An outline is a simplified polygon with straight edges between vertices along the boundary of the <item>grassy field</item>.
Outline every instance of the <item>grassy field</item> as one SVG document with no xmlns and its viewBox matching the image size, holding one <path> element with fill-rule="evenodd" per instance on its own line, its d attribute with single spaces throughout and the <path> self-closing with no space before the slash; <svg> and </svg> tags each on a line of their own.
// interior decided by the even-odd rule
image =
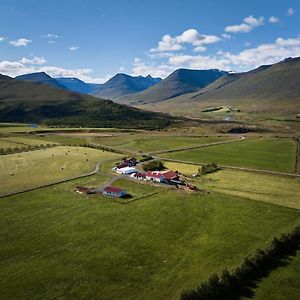
<svg viewBox="0 0 300 300">
<path fill-rule="evenodd" d="M 225 267 L 233 267 L 240 263 L 242 258 L 257 249 L 266 246 L 273 236 L 289 229 L 299 222 L 299 213 L 291 209 L 215 193 L 208 194 L 198 193 L 188 195 L 182 192 L 167 190 L 160 194 L 123 205 L 108 197 L 79 195 L 72 190 L 77 184 L 93 186 L 104 181 L 104 177 L 94 176 L 87 178 L 73 181 L 40 190 L 2 199 L 0 203 L 0 288 L 3 299 L 66 299 L 177 299 L 183 289 L 196 287 L 211 274 Z M 130 183 L 130 192 L 138 194 L 145 194 L 149 192 L 148 187 L 138 184 Z M 116 185 L 122 186 L 125 182 L 120 182 Z"/>
<path fill-rule="evenodd" d="M 35 145 L 41 145 L 54 144 L 57 142 L 53 142 L 39 137 L 34 136 L 30 137 L 23 136 L 19 136 L 11 135 L 13 136 L 5 137 L 0 137 L 0 148 L 4 148 L 2 149 L 9 148 L 13 148 L 17 147 L 20 148 L 24 146 Z"/>
<path fill-rule="evenodd" d="M 193 174 L 199 173 L 198 172 L 199 166 L 195 165 L 181 163 L 165 161 L 163 163 L 166 168 L 175 171 L 177 171 L 183 174 L 183 175 L 190 176 Z"/>
<path fill-rule="evenodd" d="M 218 164 L 224 165 L 276 171 L 288 172 L 293 173 L 295 170 L 296 143 L 293 139 L 287 139 L 265 138 L 263 139 L 257 139 L 245 140 L 240 142 L 220 145 L 190 150 L 181 151 L 170 153 L 165 153 L 161 155 L 163 157 L 198 163 L 207 163 L 214 162 Z"/>
<path fill-rule="evenodd" d="M 300 271 L 300 251 L 297 251 L 297 255 L 283 261 L 283 265 L 277 269 L 271 272 L 271 273 L 268 277 L 263 279 L 259 282 L 257 287 L 254 291 L 254 297 L 251 299 L 258 300 L 263 300 L 267 299 L 278 300 L 298 300 L 300 293 L 300 281 L 299 277 Z"/>
<path fill-rule="evenodd" d="M 300 178 L 294 178 L 277 176 L 261 174 L 236 170 L 220 170 L 220 171 L 202 176 L 194 180 L 194 183 L 200 187 L 198 188 L 203 188 L 227 194 L 248 198 L 254 200 L 266 202 L 298 209 L 300 209 L 299 189 L 300 185 Z"/>
<path fill-rule="evenodd" d="M 228 138 L 224 137 L 211 136 L 207 137 L 191 137 L 169 135 L 169 136 L 133 135 L 129 136 L 124 136 L 96 138 L 92 139 L 92 143 L 97 143 L 103 145 L 111 146 L 126 150 L 139 152 L 137 151 L 148 152 L 172 149 L 181 147 L 185 147 L 221 141 L 222 141 Z"/>
<path fill-rule="evenodd" d="M 68 147 L 61 146 L 50 149 L 39 150 L 23 153 L 6 155 L 0 156 L 0 182 L 1 180 L 0 194 L 3 194 L 25 188 L 38 186 L 58 180 L 60 180 L 87 173 L 94 169 L 96 162 L 105 162 L 122 157 L 118 154 L 88 148 L 76 147 Z"/>
</svg>

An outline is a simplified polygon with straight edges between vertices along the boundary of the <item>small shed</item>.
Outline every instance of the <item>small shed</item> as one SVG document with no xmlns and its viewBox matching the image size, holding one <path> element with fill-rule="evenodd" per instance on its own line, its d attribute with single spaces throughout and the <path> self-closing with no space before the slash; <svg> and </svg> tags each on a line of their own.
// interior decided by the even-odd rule
<svg viewBox="0 0 300 300">
<path fill-rule="evenodd" d="M 123 197 L 127 194 L 125 190 L 115 187 L 109 186 L 108 186 L 104 188 L 103 193 L 104 195 L 108 195 L 109 196 L 121 198 Z"/>
</svg>

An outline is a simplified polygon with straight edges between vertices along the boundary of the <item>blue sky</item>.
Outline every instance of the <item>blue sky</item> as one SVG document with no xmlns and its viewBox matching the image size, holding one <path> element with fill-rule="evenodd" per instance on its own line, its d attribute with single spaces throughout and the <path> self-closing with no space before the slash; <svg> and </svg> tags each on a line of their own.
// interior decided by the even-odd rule
<svg viewBox="0 0 300 300">
<path fill-rule="evenodd" d="M 0 4 L 0 73 L 12 76 L 37 71 L 45 71 L 52 76 L 75 76 L 89 82 L 103 82 L 108 78 L 119 72 L 135 75 L 148 75 L 164 77 L 176 69 L 181 67 L 199 69 L 217 68 L 234 71 L 245 71 L 263 64 L 273 63 L 289 56 L 300 56 L 300 0 L 280 0 L 239 0 L 212 0 L 208 1 L 194 0 L 126 0 L 105 1 L 87 0 L 2 0 Z"/>
</svg>

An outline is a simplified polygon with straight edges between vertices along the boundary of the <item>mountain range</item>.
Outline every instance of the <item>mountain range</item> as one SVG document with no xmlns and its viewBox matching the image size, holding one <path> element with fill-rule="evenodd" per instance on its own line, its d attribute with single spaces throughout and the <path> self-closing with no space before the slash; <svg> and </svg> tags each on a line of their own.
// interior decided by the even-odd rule
<svg viewBox="0 0 300 300">
<path fill-rule="evenodd" d="M 264 65 L 250 71 L 241 73 L 230 73 L 214 69 L 208 70 L 200 70 L 178 69 L 164 79 L 139 76 L 135 77 L 124 74 L 117 74 L 105 83 L 99 85 L 86 83 L 76 78 L 52 78 L 43 72 L 19 76 L 14 79 L 2 75 L 0 88 L 0 115 L 5 120 L 18 118 L 13 121 L 20 121 L 21 115 L 28 116 L 28 112 L 34 107 L 34 112 L 31 112 L 32 120 L 42 121 L 47 119 L 47 114 L 50 113 L 52 122 L 56 117 L 60 120 L 65 119 L 72 119 L 71 115 L 77 115 L 73 120 L 98 121 L 98 115 L 90 112 L 95 109 L 86 107 L 87 103 L 94 103 L 97 108 L 109 107 L 113 111 L 124 112 L 134 108 L 120 106 L 110 101 L 105 103 L 103 99 L 90 96 L 93 95 L 109 99 L 120 104 L 125 104 L 148 110 L 171 113 L 177 115 L 201 118 L 224 117 L 229 114 L 234 115 L 238 120 L 245 116 L 253 119 L 260 115 L 270 119 L 274 116 L 287 116 L 296 117 L 300 115 L 300 58 L 288 58 L 280 62 L 270 65 Z M 118 115 L 122 122 L 127 116 L 112 113 L 111 119 Z M 142 115 L 146 112 L 134 110 L 136 114 Z M 103 121 L 109 119 L 100 114 Z M 132 116 L 133 110 L 125 113 Z M 37 118 L 39 112 L 42 117 Z M 59 106 L 55 101 L 60 101 Z M 86 117 L 83 116 L 86 109 Z M 104 115 L 108 114 L 108 109 Z"/>
<path fill-rule="evenodd" d="M 241 111 L 235 116 L 240 117 L 246 115 L 251 118 L 259 115 L 263 115 L 267 117 L 278 116 L 294 116 L 300 113 L 300 58 L 288 58 L 280 62 L 270 65 L 265 65 L 251 71 L 242 73 L 230 73 L 223 76 L 203 88 L 199 89 L 195 92 L 182 94 L 182 95 L 155 102 L 155 110 L 165 112 L 175 113 L 173 114 L 201 117 L 215 116 L 217 113 L 207 113 L 207 108 L 230 108 L 230 112 L 237 111 Z M 146 109 L 153 109 L 153 105 L 145 101 L 135 106 Z"/>
<path fill-rule="evenodd" d="M 102 98 L 116 99 L 123 96 L 132 94 L 143 91 L 155 85 L 162 80 L 159 78 L 153 78 L 149 75 L 145 77 L 141 76 L 134 77 L 126 74 L 117 74 L 105 83 L 99 87 L 99 88 L 92 92 L 92 95 Z"/>
<path fill-rule="evenodd" d="M 131 104 L 142 103 L 149 103 L 163 101 L 177 96 L 183 94 L 195 91 L 206 86 L 221 77 L 228 73 L 223 71 L 213 69 L 209 70 L 198 70 L 182 69 L 178 69 L 172 73 L 166 78 L 150 88 L 142 92 L 123 97 L 116 100 L 121 103 L 127 103 Z"/>
<path fill-rule="evenodd" d="M 117 74 L 103 84 L 99 84 L 87 83 L 77 78 L 73 77 L 67 77 L 53 78 L 44 72 L 39 72 L 35 73 L 26 74 L 15 77 L 15 79 L 22 81 L 28 81 L 45 84 L 79 93 L 92 95 L 96 97 L 102 98 L 113 99 L 123 96 L 139 92 L 149 88 L 150 87 L 161 81 L 161 78 L 153 78 L 149 75 L 145 77 L 141 76 L 136 76 L 136 77 L 125 74 Z"/>
</svg>

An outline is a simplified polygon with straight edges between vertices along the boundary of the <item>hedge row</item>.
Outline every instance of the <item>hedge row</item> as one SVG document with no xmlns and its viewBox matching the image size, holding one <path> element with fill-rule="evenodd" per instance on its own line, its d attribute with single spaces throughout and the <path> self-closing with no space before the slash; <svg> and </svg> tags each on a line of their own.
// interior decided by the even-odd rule
<svg viewBox="0 0 300 300">
<path fill-rule="evenodd" d="M 49 144 L 31 145 L 26 145 L 18 147 L 10 148 L 0 148 L 0 155 L 14 154 L 15 153 L 25 152 L 42 149 L 54 147 L 59 145 L 55 144 L 52 144 L 48 143 Z"/>
<path fill-rule="evenodd" d="M 295 254 L 295 252 L 300 246 L 300 225 L 288 234 L 284 234 L 278 238 L 274 238 L 268 248 L 264 250 L 259 250 L 252 256 L 245 258 L 241 265 L 230 272 L 226 268 L 220 275 L 214 274 L 205 282 L 201 284 L 198 288 L 188 291 L 184 291 L 181 295 L 182 300 L 228 300 L 240 299 L 243 296 L 249 296 L 250 288 L 253 283 L 260 278 L 267 275 L 269 271 L 270 271 L 278 266 L 281 260 L 289 255 Z"/>
</svg>

